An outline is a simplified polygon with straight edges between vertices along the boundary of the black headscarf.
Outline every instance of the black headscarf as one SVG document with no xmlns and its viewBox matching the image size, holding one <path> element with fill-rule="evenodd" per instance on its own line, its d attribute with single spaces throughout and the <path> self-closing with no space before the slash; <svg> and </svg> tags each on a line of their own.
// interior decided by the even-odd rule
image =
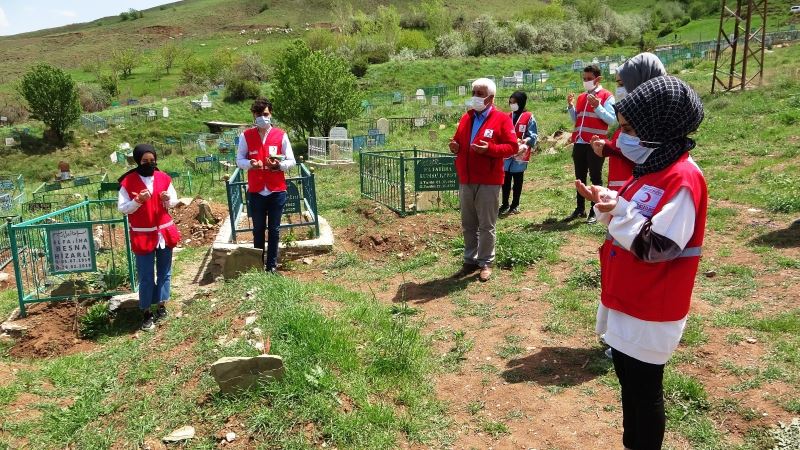
<svg viewBox="0 0 800 450">
<path fill-rule="evenodd" d="M 518 106 L 518 110 L 512 113 L 513 121 L 515 124 L 521 114 L 525 111 L 527 100 L 527 94 L 522 91 L 514 91 L 510 96 L 510 98 L 513 98 Z"/>
<path fill-rule="evenodd" d="M 682 155 L 695 147 L 695 142 L 686 136 L 698 129 L 704 117 L 703 105 L 697 93 L 683 81 L 671 76 L 660 76 L 644 82 L 615 105 L 616 112 L 624 116 L 642 142 L 642 146 L 655 149 L 644 163 L 635 165 L 633 173 L 637 177 L 662 170 L 674 162 Z"/>
<path fill-rule="evenodd" d="M 133 152 L 133 160 L 137 163 L 137 167 L 131 169 L 118 178 L 118 181 L 121 182 L 128 175 L 134 172 L 137 172 L 141 166 L 141 161 L 143 157 L 146 153 L 150 153 L 154 155 L 154 160 L 157 161 L 157 154 L 155 149 L 152 145 L 148 144 L 139 144 L 134 147 Z M 155 170 L 159 170 L 156 167 Z"/>
</svg>

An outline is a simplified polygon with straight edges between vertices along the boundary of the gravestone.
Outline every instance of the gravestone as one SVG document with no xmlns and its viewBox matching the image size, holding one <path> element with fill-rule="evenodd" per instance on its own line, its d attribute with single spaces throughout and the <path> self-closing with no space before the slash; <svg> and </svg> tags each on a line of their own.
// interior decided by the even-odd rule
<svg viewBox="0 0 800 450">
<path fill-rule="evenodd" d="M 348 133 L 346 128 L 340 127 L 334 127 L 329 130 L 329 138 L 334 139 L 347 139 L 348 137 Z"/>
<path fill-rule="evenodd" d="M 465 96 L 466 94 L 466 86 L 462 86 L 464 85 L 458 87 L 458 95 L 461 96 Z"/>
<path fill-rule="evenodd" d="M 434 95 L 434 96 L 431 97 L 431 105 L 434 106 L 438 106 L 439 104 L 439 96 Z"/>
<path fill-rule="evenodd" d="M 609 66 L 609 72 L 612 74 L 616 74 L 617 71 L 619 67 L 617 63 L 610 63 Z"/>
<path fill-rule="evenodd" d="M 414 119 L 413 123 L 415 127 L 424 127 L 425 125 L 425 119 L 424 117 L 420 117 L 418 118 L 414 118 Z"/>
<path fill-rule="evenodd" d="M 445 102 L 445 107 L 450 108 L 453 106 L 453 102 L 449 100 L 448 100 L 446 101 Z"/>
<path fill-rule="evenodd" d="M 284 373 L 283 362 L 280 356 L 272 355 L 260 355 L 255 357 L 222 357 L 211 365 L 211 373 L 223 393 L 232 393 L 250 388 L 260 382 L 282 378 Z"/>
<path fill-rule="evenodd" d="M 169 116 L 169 108 L 166 106 L 165 105 L 162 109 L 162 117 L 164 118 L 168 118 Z"/>
<path fill-rule="evenodd" d="M 521 82 L 523 81 L 523 71 L 514 71 L 513 76 L 516 82 Z"/>
<path fill-rule="evenodd" d="M 415 93 L 415 97 L 416 101 L 417 101 L 424 104 L 426 102 L 426 98 L 425 93 L 423 89 L 417 89 Z"/>
<path fill-rule="evenodd" d="M 388 135 L 389 133 L 390 125 L 388 119 L 384 118 L 379 118 L 376 123 L 376 127 L 379 131 L 380 134 Z"/>
<path fill-rule="evenodd" d="M 14 138 L 12 137 L 8 137 L 6 138 L 5 139 L 5 146 L 8 147 L 12 147 L 16 145 L 16 142 Z"/>
</svg>

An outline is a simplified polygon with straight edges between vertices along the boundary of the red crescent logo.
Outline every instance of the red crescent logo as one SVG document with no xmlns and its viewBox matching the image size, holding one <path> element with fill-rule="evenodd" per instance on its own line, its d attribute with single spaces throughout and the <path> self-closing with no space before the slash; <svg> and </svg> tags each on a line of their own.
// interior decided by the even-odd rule
<svg viewBox="0 0 800 450">
<path fill-rule="evenodd" d="M 649 203 L 652 197 L 650 193 L 648 192 L 645 193 L 645 198 L 643 200 L 644 203 Z"/>
</svg>

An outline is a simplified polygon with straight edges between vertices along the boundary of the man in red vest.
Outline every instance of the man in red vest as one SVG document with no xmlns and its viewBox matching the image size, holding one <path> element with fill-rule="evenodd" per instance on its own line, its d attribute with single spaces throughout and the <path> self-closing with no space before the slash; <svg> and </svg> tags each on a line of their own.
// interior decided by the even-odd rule
<svg viewBox="0 0 800 450">
<path fill-rule="evenodd" d="M 287 187 L 284 173 L 296 165 L 290 141 L 285 131 L 271 125 L 273 107 L 270 101 L 260 97 L 252 103 L 251 110 L 255 123 L 255 127 L 248 129 L 240 136 L 237 155 L 237 167 L 247 171 L 249 206 L 253 229 L 253 247 L 265 250 L 265 232 L 268 232 L 266 256 L 264 269 L 269 273 L 276 274 L 278 254 L 280 222 L 287 197 Z"/>
<path fill-rule="evenodd" d="M 147 144 L 139 144 L 134 148 L 133 157 L 138 166 L 119 177 L 120 187 L 118 198 L 118 210 L 128 216 L 131 246 L 135 255 L 136 267 L 139 280 L 139 305 L 144 314 L 144 319 L 141 329 L 145 331 L 153 331 L 155 324 L 166 317 L 165 303 L 170 297 L 172 250 L 180 240 L 180 234 L 167 210 L 177 204 L 177 194 L 168 175 L 157 169 L 155 148 Z M 151 312 L 152 304 L 157 304 L 155 315 Z"/>
<path fill-rule="evenodd" d="M 463 267 L 453 277 L 461 278 L 480 270 L 479 279 L 484 282 L 491 278 L 491 265 L 495 258 L 496 225 L 499 209 L 499 194 L 504 181 L 504 159 L 516 154 L 519 150 L 513 124 L 509 116 L 495 108 L 493 104 L 497 86 L 491 79 L 483 78 L 473 81 L 472 92 L 471 110 L 464 114 L 449 145 L 450 151 L 456 155 L 455 165 L 460 184 L 459 193 L 462 226 L 465 246 Z"/>
<path fill-rule="evenodd" d="M 601 72 L 598 66 L 591 65 L 584 68 L 583 75 L 583 84 L 586 91 L 579 95 L 575 106 L 575 95 L 571 93 L 568 97 L 568 111 L 574 123 L 574 130 L 570 140 L 574 143 L 572 155 L 573 159 L 576 179 L 580 180 L 585 184 L 587 180 L 587 171 L 593 185 L 602 186 L 602 171 L 604 159 L 595 154 L 590 144 L 593 136 L 597 135 L 604 139 L 607 135 L 609 126 L 616 123 L 613 106 L 615 101 L 612 93 L 600 86 Z M 576 199 L 576 209 L 563 221 L 568 222 L 578 218 L 586 216 L 585 207 L 585 199 L 578 193 Z M 594 212 L 590 210 L 587 223 L 595 223 Z"/>
<path fill-rule="evenodd" d="M 684 81 L 668 76 L 658 76 L 643 83 L 624 98 L 616 107 L 621 131 L 617 144 L 626 158 L 634 162 L 633 176 L 618 192 L 596 185 L 587 188 L 579 179 L 575 183 L 578 191 L 595 203 L 599 222 L 609 225 L 607 237 L 600 251 L 601 273 L 601 304 L 598 309 L 596 332 L 605 335 L 605 340 L 611 348 L 614 367 L 621 386 L 623 417 L 623 445 L 630 449 L 661 449 L 666 424 L 663 397 L 663 374 L 665 365 L 678 345 L 686 325 L 694 283 L 700 260 L 707 214 L 708 195 L 704 175 L 688 154 L 696 145 L 688 135 L 697 130 L 704 117 L 703 106 L 699 96 Z"/>
</svg>

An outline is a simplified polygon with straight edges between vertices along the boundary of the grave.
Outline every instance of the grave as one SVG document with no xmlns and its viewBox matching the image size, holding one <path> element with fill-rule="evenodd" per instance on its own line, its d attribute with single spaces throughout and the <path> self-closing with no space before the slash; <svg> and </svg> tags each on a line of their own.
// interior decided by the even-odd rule
<svg viewBox="0 0 800 450">
<path fill-rule="evenodd" d="M 431 97 L 431 105 L 434 106 L 438 106 L 439 104 L 439 96 L 435 95 Z"/>
<path fill-rule="evenodd" d="M 325 137 L 310 137 L 308 140 L 308 149 L 309 163 L 323 165 L 330 165 L 353 164 L 353 159 L 352 140 L 346 138 L 340 139 Z"/>
<path fill-rule="evenodd" d="M 376 127 L 379 133 L 385 135 L 385 136 L 389 134 L 390 126 L 388 119 L 384 118 L 379 118 L 376 123 Z"/>
<path fill-rule="evenodd" d="M 462 86 L 458 86 L 458 95 L 461 96 L 465 96 L 466 94 L 466 86 L 460 85 Z"/>
<path fill-rule="evenodd" d="M 329 132 L 328 137 L 332 139 L 348 139 L 348 131 L 346 128 L 342 127 L 334 127 L 329 130 Z"/>
<path fill-rule="evenodd" d="M 212 106 L 212 102 L 208 100 L 208 95 L 204 94 L 201 100 L 193 100 L 191 101 L 191 105 L 196 109 L 202 109 L 211 108 Z"/>
<path fill-rule="evenodd" d="M 425 92 L 423 89 L 417 89 L 415 93 L 415 100 L 421 104 L 425 104 L 426 103 L 426 99 Z"/>
</svg>

